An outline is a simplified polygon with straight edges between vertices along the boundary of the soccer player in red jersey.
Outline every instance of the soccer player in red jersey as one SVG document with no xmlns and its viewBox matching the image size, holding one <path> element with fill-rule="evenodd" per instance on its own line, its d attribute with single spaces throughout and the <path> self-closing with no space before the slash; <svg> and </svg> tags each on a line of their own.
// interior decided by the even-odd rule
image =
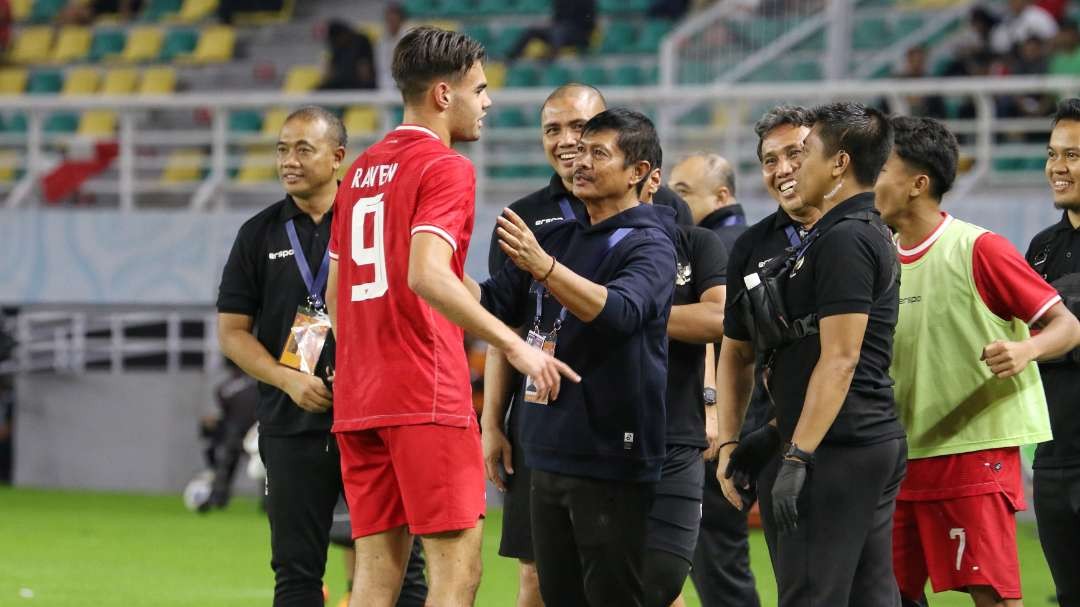
<svg viewBox="0 0 1080 607">
<path fill-rule="evenodd" d="M 473 411 L 463 329 L 501 349 L 520 372 L 535 378 L 541 391 L 557 395 L 561 374 L 576 381 L 576 374 L 554 358 L 531 346 L 479 305 L 479 288 L 463 271 L 474 216 L 475 174 L 471 161 L 449 148 L 452 143 L 479 139 L 485 110 L 490 106 L 483 67 L 484 47 L 466 35 L 422 26 L 405 35 L 395 49 L 391 72 L 404 98 L 404 123 L 363 153 L 350 167 L 339 189 L 330 246 L 331 261 L 327 300 L 338 346 L 333 429 L 341 451 L 343 477 L 357 553 L 352 607 L 393 606 L 399 590 L 413 535 L 421 535 L 428 561 L 429 602 L 441 606 L 472 606 L 480 576 L 481 524 L 485 503 L 484 471 L 477 420 Z"/>
</svg>

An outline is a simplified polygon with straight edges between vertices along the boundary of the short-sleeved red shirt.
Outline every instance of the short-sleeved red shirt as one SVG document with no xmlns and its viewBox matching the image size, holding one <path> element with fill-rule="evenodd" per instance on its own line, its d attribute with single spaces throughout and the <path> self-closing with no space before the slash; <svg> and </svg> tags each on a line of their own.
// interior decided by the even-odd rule
<svg viewBox="0 0 1080 607">
<path fill-rule="evenodd" d="M 338 262 L 338 287 L 333 431 L 340 432 L 390 426 L 430 423 L 463 427 L 474 423 L 470 379 L 462 329 L 441 315 L 411 290 L 407 282 L 411 236 L 422 231 L 440 236 L 454 249 L 450 267 L 461 277 L 474 221 L 475 173 L 471 161 L 446 146 L 434 132 L 420 126 L 402 124 L 364 152 L 346 172 L 336 197 L 329 255 Z"/>
</svg>

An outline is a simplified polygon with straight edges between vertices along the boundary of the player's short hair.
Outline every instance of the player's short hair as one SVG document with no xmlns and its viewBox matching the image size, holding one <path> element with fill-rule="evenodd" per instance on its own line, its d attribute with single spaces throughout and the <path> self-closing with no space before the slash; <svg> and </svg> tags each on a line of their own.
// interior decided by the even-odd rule
<svg viewBox="0 0 1080 607">
<path fill-rule="evenodd" d="M 421 26 L 409 30 L 396 45 L 393 55 L 391 70 L 393 78 L 406 103 L 416 102 L 435 79 L 446 77 L 453 81 L 460 79 L 475 63 L 484 61 L 486 56 L 484 47 L 476 40 L 462 33 L 445 30 L 430 26 Z"/>
<path fill-rule="evenodd" d="M 617 133 L 616 144 L 624 155 L 624 168 L 642 161 L 649 162 L 651 170 L 660 168 L 662 163 L 662 152 L 658 136 L 651 120 L 643 114 L 626 108 L 617 107 L 606 110 L 591 118 L 582 129 L 582 137 L 597 132 L 612 130 Z M 638 192 L 640 193 L 647 179 L 643 179 L 638 185 Z"/>
<path fill-rule="evenodd" d="M 923 117 L 896 116 L 889 119 L 894 130 L 893 149 L 905 163 L 930 177 L 930 194 L 939 201 L 951 188 L 955 180 L 958 161 L 958 143 L 954 134 L 939 121 Z"/>
<path fill-rule="evenodd" d="M 347 147 L 347 131 L 342 121 L 337 115 L 322 107 L 313 105 L 302 107 L 290 113 L 286 118 L 285 123 L 290 122 L 295 119 L 301 119 L 309 121 L 322 120 L 327 124 L 329 137 L 340 147 Z"/>
<path fill-rule="evenodd" d="M 853 175 L 859 184 L 865 186 L 873 185 L 891 151 L 893 137 L 892 126 L 888 118 L 878 110 L 855 102 L 837 102 L 816 107 L 811 112 L 812 124 L 825 146 L 826 155 L 832 155 L 842 150 L 849 154 Z"/>
<path fill-rule="evenodd" d="M 780 105 L 769 110 L 755 123 L 754 130 L 759 139 L 757 146 L 757 155 L 760 163 L 762 159 L 762 144 L 765 137 L 773 130 L 778 127 L 788 125 L 797 127 L 810 126 L 811 122 L 809 111 L 805 108 L 800 106 Z"/>
<path fill-rule="evenodd" d="M 736 196 L 736 178 L 734 169 L 731 164 L 722 156 L 718 154 L 710 152 L 699 151 L 687 155 L 684 160 L 696 157 L 702 158 L 705 163 L 705 172 L 709 175 L 714 178 L 722 185 L 727 188 L 732 196 Z"/>
<path fill-rule="evenodd" d="M 1052 116 L 1052 126 L 1056 126 L 1061 121 L 1076 121 L 1080 122 L 1080 98 L 1070 98 L 1062 99 L 1058 104 L 1055 112 Z"/>
<path fill-rule="evenodd" d="M 597 97 L 600 101 L 602 106 L 606 109 L 607 103 L 605 98 L 598 88 L 587 84 L 575 82 L 571 82 L 560 86 L 550 93 L 541 106 L 541 111 L 553 100 L 566 96 L 576 91 L 584 90 Z"/>
</svg>

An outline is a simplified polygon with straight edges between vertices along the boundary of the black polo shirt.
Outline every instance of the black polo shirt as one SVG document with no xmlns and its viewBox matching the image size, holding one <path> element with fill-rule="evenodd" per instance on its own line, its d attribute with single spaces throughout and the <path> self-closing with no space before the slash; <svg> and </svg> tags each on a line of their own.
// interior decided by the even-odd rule
<svg viewBox="0 0 1080 607">
<path fill-rule="evenodd" d="M 297 207 L 291 197 L 287 197 L 260 212 L 241 226 L 223 271 L 217 304 L 218 312 L 248 315 L 254 318 L 254 330 L 258 340 L 275 359 L 279 356 L 286 342 L 298 307 L 308 299 L 308 293 L 296 261 L 285 226 L 290 219 L 294 220 L 296 231 L 313 276 L 317 274 L 329 241 L 332 218 L 332 208 L 316 226 L 311 217 Z M 328 432 L 332 423 L 332 412 L 316 414 L 304 411 L 281 390 L 260 382 L 257 415 L 261 433 L 267 435 L 289 435 L 310 432 Z M 327 366 L 334 366 L 334 341 L 329 336 L 317 368 L 320 375 L 325 375 Z"/>
<path fill-rule="evenodd" d="M 508 205 L 533 230 L 565 219 L 560 201 L 565 199 L 578 219 L 585 220 L 587 216 L 585 205 L 565 188 L 559 175 L 554 174 L 548 185 Z M 653 202 L 658 205 L 672 207 L 676 212 L 676 223 L 680 225 L 693 225 L 692 214 L 686 202 L 673 191 L 662 185 L 655 195 Z M 493 227 L 488 256 L 489 275 L 494 277 L 506 262 L 507 258 L 498 245 L 498 241 Z"/>
<path fill-rule="evenodd" d="M 1080 465 L 1080 389 L 1080 366 L 1071 361 L 1051 363 L 1041 363 L 1039 367 L 1047 400 L 1054 440 L 1039 444 L 1036 450 L 1033 468 L 1054 468 Z M 1066 211 L 1061 220 L 1033 237 L 1026 255 L 1027 262 L 1050 283 L 1065 275 L 1080 272 L 1080 229 L 1073 228 Z"/>
<path fill-rule="evenodd" d="M 668 355 L 668 373 L 666 393 L 667 415 L 666 444 L 671 445 L 685 445 L 706 448 L 703 389 L 705 345 L 687 343 L 669 338 Z M 672 306 L 700 303 L 703 293 L 711 288 L 726 285 L 727 252 L 720 238 L 710 230 L 693 226 L 679 226 L 675 243 L 677 262 L 677 271 Z"/>
<path fill-rule="evenodd" d="M 699 225 L 716 233 L 720 237 L 728 252 L 733 249 L 736 241 L 748 228 L 745 212 L 740 204 L 732 204 L 718 209 L 703 218 Z"/>
<path fill-rule="evenodd" d="M 796 262 L 786 282 L 784 301 L 791 318 L 796 319 L 815 313 L 819 318 L 850 313 L 867 314 L 869 318 L 859 358 L 850 387 L 837 417 L 824 438 L 825 443 L 863 445 L 905 436 L 896 415 L 892 380 L 888 373 L 892 356 L 893 335 L 898 315 L 899 264 L 895 248 L 874 207 L 874 195 L 866 191 L 850 198 L 827 212 L 812 229 L 821 234 L 815 240 L 811 233 L 801 262 Z M 785 440 L 790 440 L 802 411 L 811 374 L 820 356 L 820 341 L 818 335 L 812 335 L 776 350 L 769 388 L 775 402 L 779 429 Z M 873 222 L 847 218 L 854 213 L 872 212 Z"/>
</svg>

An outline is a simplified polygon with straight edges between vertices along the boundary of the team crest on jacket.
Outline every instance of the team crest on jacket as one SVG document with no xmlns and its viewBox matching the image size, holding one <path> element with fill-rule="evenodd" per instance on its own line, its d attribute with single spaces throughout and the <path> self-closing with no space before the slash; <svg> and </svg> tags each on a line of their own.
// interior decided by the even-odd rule
<svg viewBox="0 0 1080 607">
<path fill-rule="evenodd" d="M 676 286 L 684 286 L 690 282 L 692 269 L 689 264 L 684 265 L 680 263 L 677 264 Z"/>
</svg>

